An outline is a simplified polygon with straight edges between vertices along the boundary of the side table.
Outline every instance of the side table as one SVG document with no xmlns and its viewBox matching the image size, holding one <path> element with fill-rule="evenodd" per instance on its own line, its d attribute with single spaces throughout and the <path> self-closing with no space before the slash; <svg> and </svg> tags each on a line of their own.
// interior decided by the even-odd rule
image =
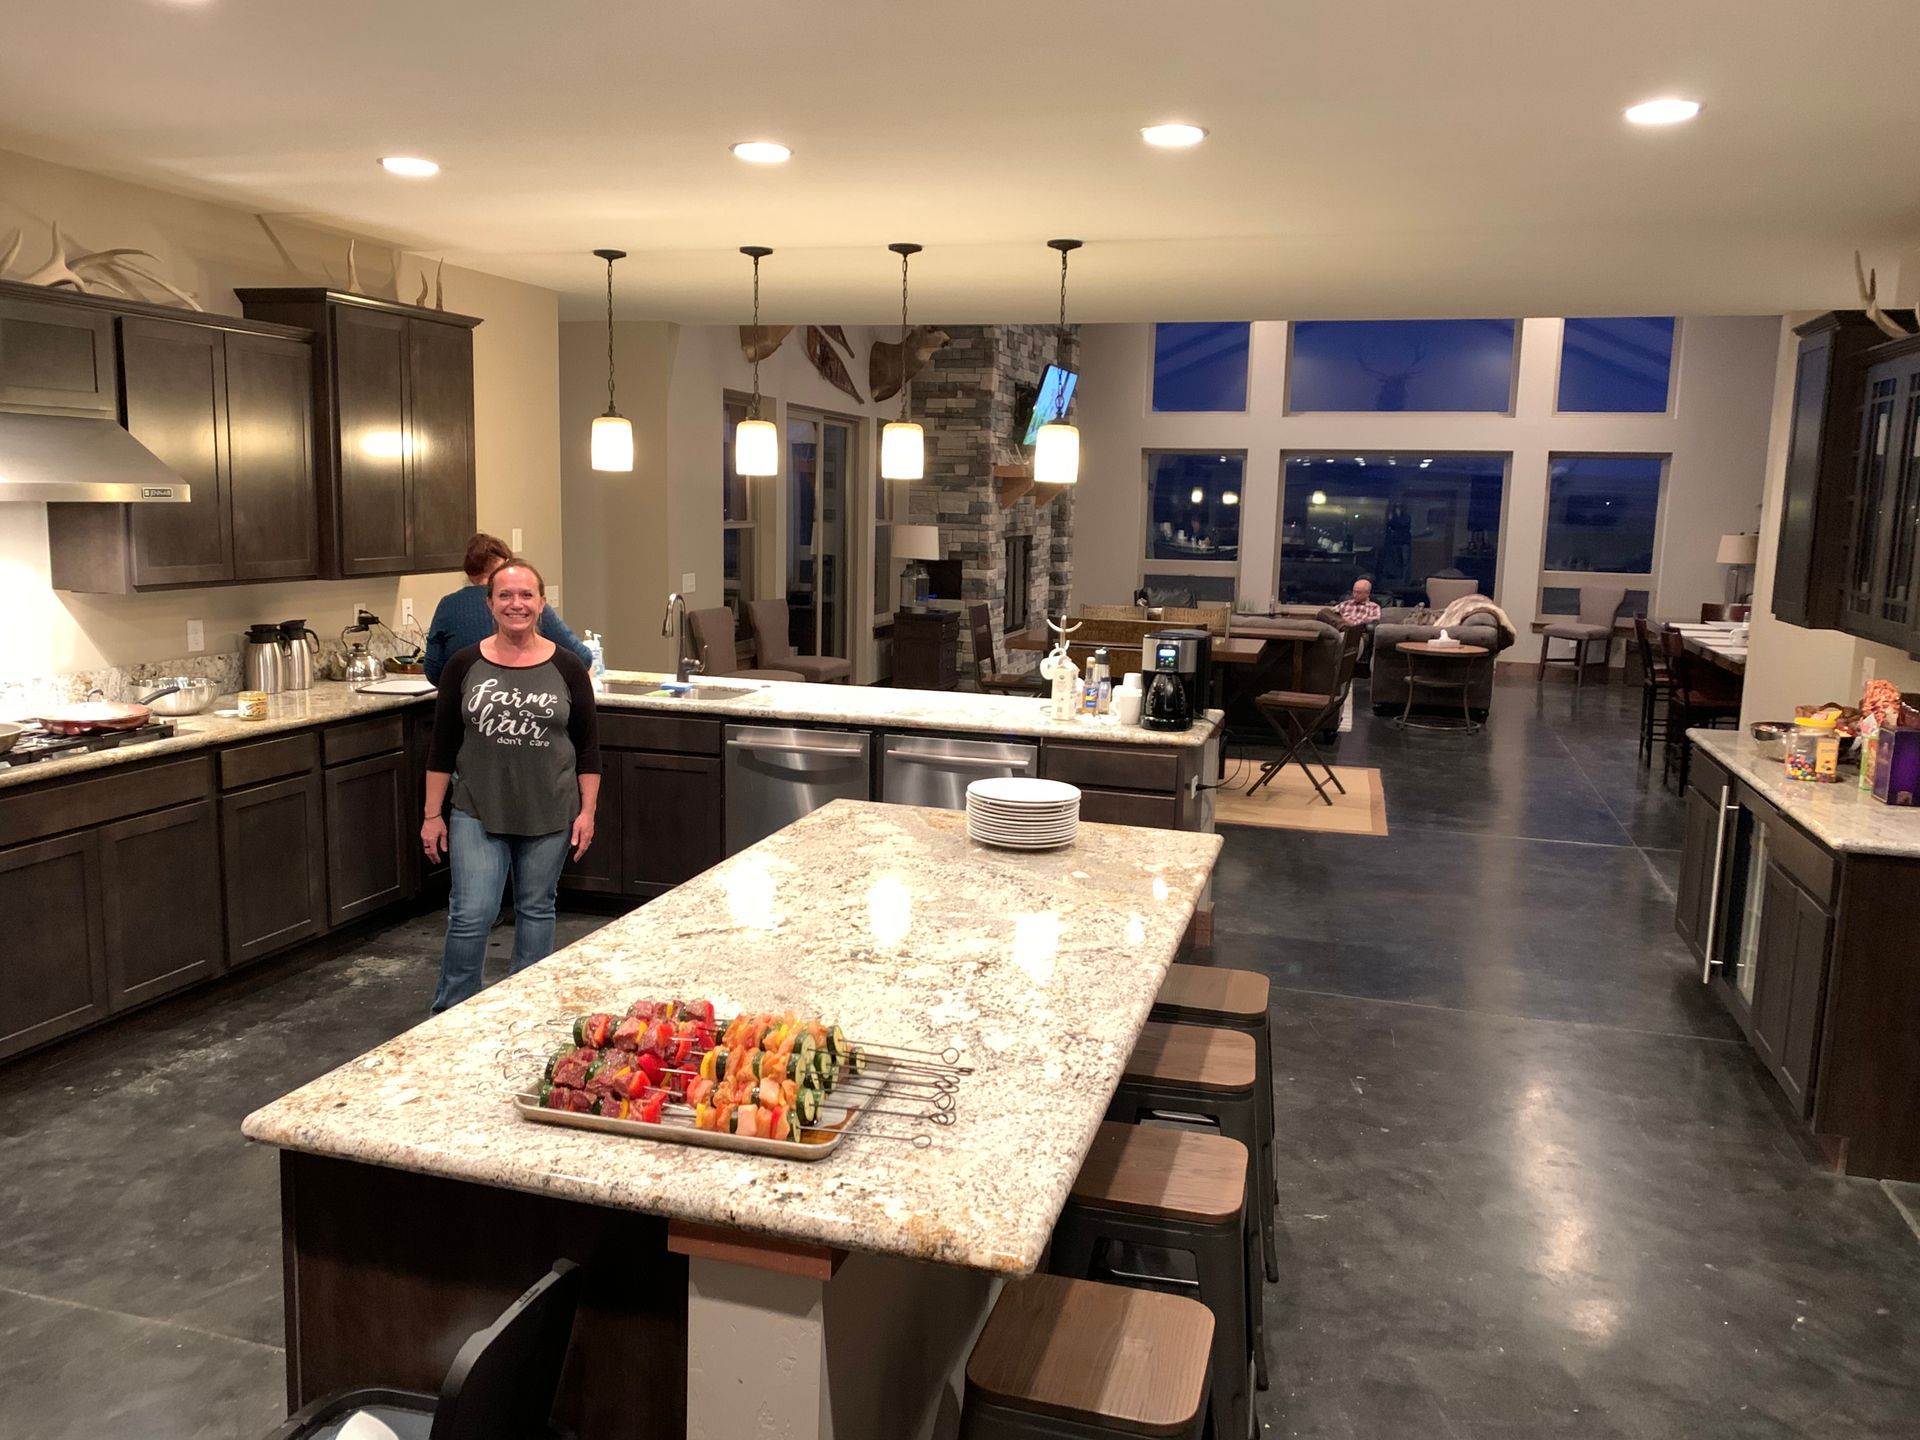
<svg viewBox="0 0 1920 1440">
<path fill-rule="evenodd" d="M 1394 721 L 1398 727 L 1473 733 L 1482 727 L 1473 719 L 1468 700 L 1476 660 L 1491 654 L 1487 647 L 1465 644 L 1438 646 L 1430 641 L 1401 641 L 1396 648 L 1407 657 L 1407 695 L 1402 715 Z M 1462 715 L 1457 722 L 1449 716 L 1415 719 L 1412 713 L 1415 700 L 1422 691 L 1443 695 L 1458 695 Z"/>
</svg>

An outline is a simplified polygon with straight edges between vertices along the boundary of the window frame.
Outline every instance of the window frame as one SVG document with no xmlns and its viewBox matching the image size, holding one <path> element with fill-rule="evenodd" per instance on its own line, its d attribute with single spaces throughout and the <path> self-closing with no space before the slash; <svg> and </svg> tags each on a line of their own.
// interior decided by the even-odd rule
<svg viewBox="0 0 1920 1440">
<path fill-rule="evenodd" d="M 879 568 L 882 535 L 886 537 L 887 567 L 892 571 L 891 532 L 897 519 L 898 497 L 893 487 L 912 483 L 889 480 L 881 476 L 878 462 L 868 464 L 864 457 L 872 447 L 865 442 L 870 425 L 863 429 L 860 448 L 864 465 L 871 469 L 871 482 L 868 488 L 867 508 L 870 512 L 867 525 L 868 549 L 866 571 L 873 585 L 871 624 L 875 627 L 892 622 L 900 596 L 900 577 L 896 572 L 882 577 Z"/>
<path fill-rule="evenodd" d="M 1516 316 L 1469 316 L 1465 317 L 1403 317 L 1411 319 L 1478 321 L 1498 320 L 1513 325 L 1506 404 L 1504 409 L 1387 410 L 1379 409 L 1355 410 L 1301 409 L 1294 405 L 1295 345 L 1300 323 L 1366 323 L 1359 321 L 1287 321 L 1286 328 L 1284 367 L 1281 378 L 1281 416 L 1285 418 L 1302 417 L 1363 418 L 1374 419 L 1402 416 L 1412 419 L 1441 420 L 1450 423 L 1462 417 L 1512 418 L 1516 417 L 1525 318 Z M 1454 453 L 1469 454 L 1497 453 L 1489 451 L 1460 451 Z"/>
<path fill-rule="evenodd" d="M 1161 455 L 1191 455 L 1238 456 L 1240 463 L 1240 507 L 1244 513 L 1248 472 L 1249 451 L 1246 447 L 1226 446 L 1159 446 L 1143 448 L 1140 454 L 1141 491 L 1143 502 L 1141 528 L 1136 549 L 1136 585 L 1144 584 L 1150 577 L 1165 575 L 1230 578 L 1234 583 L 1235 595 L 1239 593 L 1242 560 L 1246 542 L 1244 519 L 1236 558 L 1230 561 L 1201 561 L 1182 558 L 1160 559 L 1148 557 L 1153 527 L 1153 461 Z M 1229 412 L 1171 412 L 1176 413 L 1233 413 Z"/>
<path fill-rule="evenodd" d="M 726 540 L 729 532 L 742 532 L 739 606 L 736 612 L 736 637 L 751 634 L 745 607 L 760 597 L 759 561 L 761 518 L 764 507 L 760 478 L 730 475 L 733 459 L 732 427 L 747 416 L 751 401 L 747 394 L 723 389 L 723 469 L 721 499 L 721 585 L 723 604 L 727 597 Z M 744 519 L 732 519 L 727 516 L 728 483 L 730 478 L 738 481 L 747 514 Z"/>
<path fill-rule="evenodd" d="M 1659 579 L 1666 531 L 1673 459 L 1672 452 L 1641 450 L 1579 450 L 1550 450 L 1546 457 L 1546 487 L 1539 534 L 1535 614 L 1545 615 L 1545 591 L 1550 588 L 1576 588 L 1598 584 L 1619 584 L 1629 591 L 1644 590 L 1648 593 L 1648 615 L 1659 614 Z M 1553 466 L 1557 461 L 1585 459 L 1624 459 L 1660 461 L 1654 528 L 1649 569 L 1643 572 L 1548 569 L 1546 564 L 1553 503 Z M 1642 419 L 1652 412 L 1625 412 Z"/>
</svg>

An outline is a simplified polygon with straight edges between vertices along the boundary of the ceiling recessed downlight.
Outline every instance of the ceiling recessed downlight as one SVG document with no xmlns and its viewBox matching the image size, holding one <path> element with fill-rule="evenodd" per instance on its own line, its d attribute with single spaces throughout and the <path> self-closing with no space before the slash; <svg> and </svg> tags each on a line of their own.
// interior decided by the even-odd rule
<svg viewBox="0 0 1920 1440">
<path fill-rule="evenodd" d="M 791 158 L 792 150 L 787 146 L 774 141 L 757 140 L 736 143 L 731 148 L 731 153 L 741 160 L 757 164 L 777 164 L 784 163 Z"/>
<path fill-rule="evenodd" d="M 431 177 L 439 172 L 440 166 L 434 161 L 420 157 L 408 156 L 389 156 L 381 158 L 380 165 L 390 173 L 404 177 L 419 178 Z"/>
<path fill-rule="evenodd" d="M 1685 122 L 1695 117 L 1702 107 L 1700 102 L 1676 97 L 1665 97 L 1646 101 L 1628 107 L 1623 114 L 1630 123 L 1647 126 L 1667 125 Z"/>
<path fill-rule="evenodd" d="M 1174 122 L 1143 127 L 1140 133 L 1146 143 L 1161 148 L 1189 148 L 1197 145 L 1206 138 L 1208 131 L 1202 127 L 1184 122 Z"/>
</svg>

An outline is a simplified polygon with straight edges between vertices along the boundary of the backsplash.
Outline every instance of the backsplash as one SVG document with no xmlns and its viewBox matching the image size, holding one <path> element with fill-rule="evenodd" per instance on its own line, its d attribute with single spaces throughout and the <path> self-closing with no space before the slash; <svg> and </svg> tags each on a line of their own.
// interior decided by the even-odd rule
<svg viewBox="0 0 1920 1440">
<path fill-rule="evenodd" d="M 240 651 L 221 653 L 199 653 L 121 666 L 100 667 L 41 676 L 0 678 L 0 720 L 20 720 L 47 706 L 83 700 L 97 687 L 108 700 L 135 701 L 156 687 L 162 677 L 180 676 L 215 679 L 223 695 L 239 691 L 244 670 Z M 320 641 L 319 660 L 346 653 L 338 640 Z M 390 658 L 398 647 L 381 636 L 371 648 L 384 659 Z"/>
</svg>

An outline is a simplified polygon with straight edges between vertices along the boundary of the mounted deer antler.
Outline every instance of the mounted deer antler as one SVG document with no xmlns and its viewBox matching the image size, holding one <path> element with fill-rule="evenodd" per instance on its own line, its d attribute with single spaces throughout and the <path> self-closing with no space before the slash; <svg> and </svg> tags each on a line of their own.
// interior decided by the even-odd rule
<svg viewBox="0 0 1920 1440">
<path fill-rule="evenodd" d="M 1853 257 L 1857 283 L 1864 311 L 1868 319 L 1885 334 L 1894 339 L 1906 339 L 1915 333 L 1904 328 L 1881 309 L 1877 299 L 1877 270 L 1865 268 L 1861 254 L 1857 249 Z"/>
<path fill-rule="evenodd" d="M 23 278 L 25 283 L 86 293 L 90 290 L 102 290 L 131 299 L 142 299 L 134 282 L 142 282 L 167 293 L 183 305 L 196 311 L 202 308 L 194 296 L 128 257 L 157 260 L 150 252 L 131 247 L 121 247 L 69 256 L 66 242 L 56 222 L 52 227 L 52 247 L 48 261 L 38 270 Z M 0 260 L 1 274 L 19 252 L 22 237 L 17 234 Z"/>
<path fill-rule="evenodd" d="M 1401 411 L 1407 408 L 1409 382 L 1420 370 L 1427 353 L 1425 343 L 1416 343 L 1410 363 L 1400 371 L 1385 372 L 1377 370 L 1367 363 L 1363 351 L 1356 347 L 1355 354 L 1356 363 L 1370 377 L 1380 382 L 1375 407 L 1382 411 Z"/>
</svg>

